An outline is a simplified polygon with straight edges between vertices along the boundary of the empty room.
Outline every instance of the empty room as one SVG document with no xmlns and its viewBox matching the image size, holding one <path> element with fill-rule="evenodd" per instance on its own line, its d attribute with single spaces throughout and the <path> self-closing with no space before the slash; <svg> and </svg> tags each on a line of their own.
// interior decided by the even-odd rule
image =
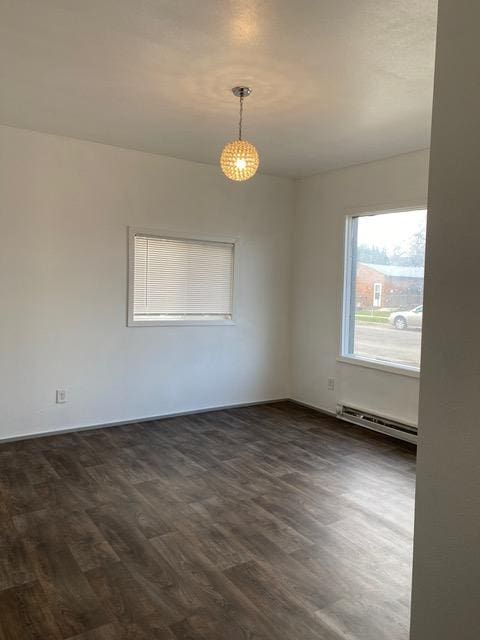
<svg viewBox="0 0 480 640">
<path fill-rule="evenodd" d="M 0 0 L 0 640 L 477 640 L 480 636 L 480 429 L 477 398 L 480 392 L 479 298 L 480 174 L 480 4 L 467 0 Z"/>
</svg>

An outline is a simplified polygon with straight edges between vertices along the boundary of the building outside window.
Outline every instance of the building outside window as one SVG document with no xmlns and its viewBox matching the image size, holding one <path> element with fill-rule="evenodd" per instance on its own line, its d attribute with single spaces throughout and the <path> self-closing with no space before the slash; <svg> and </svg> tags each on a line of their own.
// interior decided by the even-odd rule
<svg viewBox="0 0 480 640">
<path fill-rule="evenodd" d="M 425 243 L 427 212 L 422 210 L 369 214 L 349 217 L 347 221 L 342 356 L 400 368 L 419 370 L 420 366 L 421 333 L 423 313 L 423 302 Z"/>
</svg>

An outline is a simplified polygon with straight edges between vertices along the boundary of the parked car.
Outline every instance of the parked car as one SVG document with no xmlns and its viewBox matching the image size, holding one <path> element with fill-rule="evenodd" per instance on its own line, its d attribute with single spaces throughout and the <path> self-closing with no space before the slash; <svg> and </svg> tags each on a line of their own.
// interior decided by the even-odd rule
<svg viewBox="0 0 480 640">
<path fill-rule="evenodd" d="M 415 308 L 409 311 L 398 311 L 390 314 L 389 321 L 397 330 L 404 330 L 408 328 L 422 328 L 423 305 Z"/>
</svg>

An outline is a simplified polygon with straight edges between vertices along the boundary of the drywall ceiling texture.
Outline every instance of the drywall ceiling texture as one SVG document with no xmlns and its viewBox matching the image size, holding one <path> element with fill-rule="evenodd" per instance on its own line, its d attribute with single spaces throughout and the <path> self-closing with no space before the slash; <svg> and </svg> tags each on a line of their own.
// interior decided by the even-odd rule
<svg viewBox="0 0 480 640">
<path fill-rule="evenodd" d="M 129 420 L 225 405 L 282 398 L 288 396 L 289 358 L 289 301 L 291 218 L 293 203 L 293 181 L 260 175 L 248 183 L 236 184 L 225 179 L 220 168 L 6 127 L 0 127 L 0 223 L 3 241 L 0 256 L 0 354 L 0 438 L 66 428 Z M 157 230 L 238 238 L 237 322 L 234 326 L 126 327 L 127 283 L 127 229 L 129 225 Z M 67 389 L 67 404 L 55 404 L 55 389 Z"/>
<path fill-rule="evenodd" d="M 0 0 L 0 82 L 2 89 L 0 123 L 215 164 L 223 145 L 237 135 L 238 104 L 229 91 L 236 84 L 249 84 L 255 91 L 246 102 L 245 137 L 256 143 L 261 155 L 261 171 L 268 174 L 297 177 L 429 147 L 436 10 L 436 0 L 181 0 L 84 0 L 75 3 L 62 0 Z"/>
<path fill-rule="evenodd" d="M 428 151 L 424 150 L 376 162 L 334 171 L 302 180 L 297 183 L 296 206 L 294 221 L 292 315 L 292 397 L 319 408 L 334 412 L 338 403 L 344 403 L 410 423 L 417 424 L 419 379 L 339 362 L 343 279 L 345 222 L 348 214 L 415 206 L 425 208 L 427 198 L 428 172 Z M 335 391 L 328 390 L 327 378 L 335 378 Z"/>
<path fill-rule="evenodd" d="M 479 176 L 480 172 L 479 134 L 480 128 L 480 43 L 478 32 L 480 21 L 480 4 L 469 0 L 440 0 L 437 58 L 434 101 L 429 193 L 430 220 L 427 235 L 426 277 L 417 487 L 411 640 L 478 640 L 480 632 L 479 584 L 480 578 L 480 429 L 478 415 L 480 380 L 480 344 L 479 333 L 480 299 L 478 294 L 480 218 Z"/>
</svg>

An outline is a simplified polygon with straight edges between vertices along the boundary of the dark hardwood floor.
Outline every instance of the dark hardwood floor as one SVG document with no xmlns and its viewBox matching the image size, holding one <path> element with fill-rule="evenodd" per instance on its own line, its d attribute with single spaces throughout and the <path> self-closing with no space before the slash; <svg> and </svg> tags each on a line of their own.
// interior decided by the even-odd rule
<svg viewBox="0 0 480 640">
<path fill-rule="evenodd" d="M 289 403 L 277 403 L 92 431 L 85 431 L 0 445 L 0 639 L 7 640 L 408 640 L 415 449 Z"/>
</svg>

